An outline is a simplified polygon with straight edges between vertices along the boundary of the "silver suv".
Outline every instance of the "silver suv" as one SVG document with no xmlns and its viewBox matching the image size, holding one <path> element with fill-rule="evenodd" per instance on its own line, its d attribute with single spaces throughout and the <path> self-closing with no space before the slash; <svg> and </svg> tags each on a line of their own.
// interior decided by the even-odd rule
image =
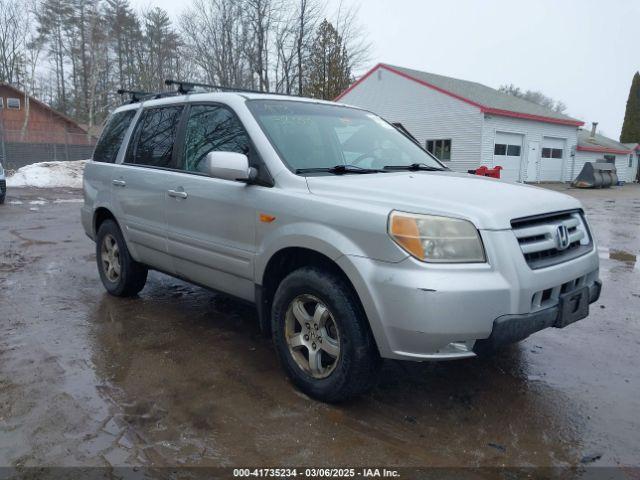
<svg viewBox="0 0 640 480">
<path fill-rule="evenodd" d="M 144 287 L 149 268 L 256 303 L 261 330 L 271 335 L 284 369 L 299 389 L 322 401 L 337 401 L 363 393 L 373 385 L 382 358 L 419 361 L 470 358 L 548 327 L 563 327 L 587 316 L 590 304 L 598 299 L 601 287 L 597 248 L 578 200 L 547 190 L 452 172 L 401 131 L 371 112 L 330 102 L 242 92 L 179 95 L 135 102 L 114 110 L 84 174 L 83 227 L 96 244 L 98 272 L 107 291 L 116 296 L 134 296 Z"/>
</svg>

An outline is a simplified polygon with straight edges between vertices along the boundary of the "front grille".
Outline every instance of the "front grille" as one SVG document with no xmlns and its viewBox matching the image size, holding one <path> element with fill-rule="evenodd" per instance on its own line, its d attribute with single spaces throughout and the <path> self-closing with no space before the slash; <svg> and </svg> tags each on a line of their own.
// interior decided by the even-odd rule
<svg viewBox="0 0 640 480">
<path fill-rule="evenodd" d="M 562 263 L 588 253 L 592 248 L 592 240 L 586 224 L 580 211 L 571 211 L 541 215 L 513 220 L 511 225 L 527 263 L 532 269 L 538 269 Z M 566 227 L 568 235 L 568 246 L 563 249 L 559 247 L 558 228 L 561 224 Z"/>
</svg>

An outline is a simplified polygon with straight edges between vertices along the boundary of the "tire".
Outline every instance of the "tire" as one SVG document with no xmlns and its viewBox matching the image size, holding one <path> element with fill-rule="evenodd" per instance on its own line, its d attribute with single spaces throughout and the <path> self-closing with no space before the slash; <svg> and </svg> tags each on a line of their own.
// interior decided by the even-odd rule
<svg viewBox="0 0 640 480">
<path fill-rule="evenodd" d="M 271 316 L 273 337 L 279 358 L 288 376 L 297 387 L 312 398 L 331 403 L 343 401 L 364 394 L 375 385 L 382 362 L 365 315 L 351 287 L 340 276 L 315 267 L 304 267 L 289 274 L 278 287 L 274 296 Z"/>
<path fill-rule="evenodd" d="M 4 204 L 5 202 L 5 197 L 4 195 L 0 197 L 0 204 Z"/>
<path fill-rule="evenodd" d="M 105 289 L 114 296 L 125 297 L 134 296 L 142 290 L 146 283 L 148 268 L 144 265 L 135 261 L 131 257 L 119 227 L 114 220 L 108 219 L 99 226 L 96 242 L 96 258 L 99 274 Z"/>
</svg>

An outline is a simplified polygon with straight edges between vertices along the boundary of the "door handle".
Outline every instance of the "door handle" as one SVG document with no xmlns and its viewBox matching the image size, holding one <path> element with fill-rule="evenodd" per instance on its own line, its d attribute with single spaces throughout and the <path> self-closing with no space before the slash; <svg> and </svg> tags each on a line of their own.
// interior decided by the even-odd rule
<svg viewBox="0 0 640 480">
<path fill-rule="evenodd" d="M 188 196 L 188 194 L 184 191 L 172 190 L 168 190 L 168 194 L 170 197 L 186 199 Z"/>
<path fill-rule="evenodd" d="M 112 179 L 112 184 L 116 186 L 120 186 L 122 187 L 126 186 L 126 181 L 119 179 L 114 179 L 113 181 Z"/>
</svg>

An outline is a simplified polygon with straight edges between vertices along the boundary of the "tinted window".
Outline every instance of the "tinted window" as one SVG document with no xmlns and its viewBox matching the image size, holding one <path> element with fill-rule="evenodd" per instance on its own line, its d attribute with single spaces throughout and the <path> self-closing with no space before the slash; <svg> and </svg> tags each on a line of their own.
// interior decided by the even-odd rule
<svg viewBox="0 0 640 480">
<path fill-rule="evenodd" d="M 114 163 L 116 159 L 119 149 L 125 134 L 136 112 L 135 110 L 129 110 L 112 115 L 104 129 L 94 152 L 93 160 L 99 162 Z"/>
<path fill-rule="evenodd" d="M 138 123 L 132 144 L 127 155 L 127 162 L 137 164 L 161 167 L 170 167 L 175 138 L 182 109 L 180 106 L 151 109 L 144 111 Z"/>
<path fill-rule="evenodd" d="M 495 144 L 494 150 L 494 154 L 497 155 L 506 155 L 507 144 Z"/>
<path fill-rule="evenodd" d="M 189 171 L 204 171 L 202 161 L 209 152 L 216 151 L 234 152 L 249 155 L 249 139 L 242 125 L 235 115 L 225 107 L 205 105 L 191 107 L 185 135 L 183 163 L 182 169 Z"/>
</svg>

